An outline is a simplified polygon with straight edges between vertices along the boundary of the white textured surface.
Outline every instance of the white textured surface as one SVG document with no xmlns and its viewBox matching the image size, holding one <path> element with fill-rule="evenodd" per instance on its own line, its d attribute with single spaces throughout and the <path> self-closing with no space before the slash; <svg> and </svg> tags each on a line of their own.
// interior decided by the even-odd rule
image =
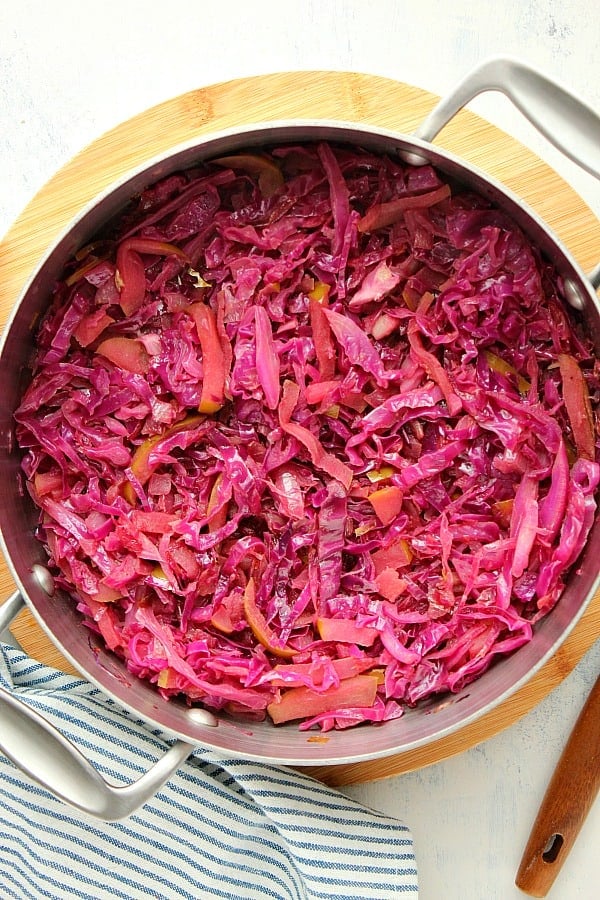
<svg viewBox="0 0 600 900">
<path fill-rule="evenodd" d="M 544 71 L 600 111 L 600 20 L 596 0 L 479 0 L 422 0 L 410 3 L 403 0 L 227 0 L 159 3 L 155 0 L 79 0 L 4 0 L 0 5 L 0 235 L 4 232 L 34 194 L 57 169 L 102 132 L 150 106 L 191 89 L 233 78 L 291 69 L 351 70 L 392 77 L 443 95 L 473 66 L 492 55 L 513 55 Z M 514 886 L 514 876 L 539 803 L 568 733 L 600 667 L 600 645 L 596 646 L 559 689 L 517 725 L 484 744 L 449 761 L 412 774 L 347 790 L 366 804 L 401 817 L 413 828 L 417 844 L 422 900 L 506 900 L 524 896 Z M 473 109 L 525 142 L 559 171 L 600 215 L 600 184 L 552 151 L 501 95 L 491 94 L 474 101 Z M 550 896 L 556 900 L 592 900 L 600 895 L 600 802 L 594 808 Z"/>
</svg>

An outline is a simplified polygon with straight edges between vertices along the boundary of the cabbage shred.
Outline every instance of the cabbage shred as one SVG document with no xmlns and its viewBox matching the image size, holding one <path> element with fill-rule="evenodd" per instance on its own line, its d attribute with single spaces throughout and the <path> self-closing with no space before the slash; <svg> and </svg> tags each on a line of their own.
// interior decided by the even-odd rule
<svg viewBox="0 0 600 900">
<path fill-rule="evenodd" d="M 284 146 L 204 163 L 152 185 L 69 263 L 39 330 L 31 382 L 15 415 L 28 490 L 40 511 L 38 530 L 59 587 L 71 594 L 85 621 L 134 673 L 162 692 L 235 715 L 330 729 L 395 718 L 421 700 L 461 688 L 531 639 L 535 623 L 554 607 L 583 548 L 596 512 L 598 367 L 590 342 L 566 313 L 559 276 L 504 213 L 479 196 L 452 186 L 431 166 L 413 167 L 359 148 L 322 143 Z"/>
</svg>

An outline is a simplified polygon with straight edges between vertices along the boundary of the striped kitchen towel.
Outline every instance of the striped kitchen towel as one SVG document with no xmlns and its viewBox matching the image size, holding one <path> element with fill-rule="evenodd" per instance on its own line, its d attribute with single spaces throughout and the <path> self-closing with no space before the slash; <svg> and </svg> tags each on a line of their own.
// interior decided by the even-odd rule
<svg viewBox="0 0 600 900">
<path fill-rule="evenodd" d="M 122 822 L 103 823 L 74 811 L 31 782 L 0 753 L 0 889 L 2 900 L 33 898 L 110 898 L 163 900 L 217 898 L 291 900 L 418 897 L 417 873 L 411 833 L 403 823 L 365 808 L 336 791 L 292 770 L 198 750 L 145 806 Z M 88 683 L 35 662 L 19 650 L 0 643 L 0 683 L 42 713 L 82 750 L 103 775 L 119 783 L 136 779 L 160 756 L 166 745 L 159 734 Z"/>
</svg>

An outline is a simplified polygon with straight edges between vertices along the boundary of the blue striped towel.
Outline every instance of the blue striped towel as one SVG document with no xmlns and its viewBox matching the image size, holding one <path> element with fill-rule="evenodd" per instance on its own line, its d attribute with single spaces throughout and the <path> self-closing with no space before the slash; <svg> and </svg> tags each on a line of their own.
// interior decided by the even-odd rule
<svg viewBox="0 0 600 900">
<path fill-rule="evenodd" d="M 3 900 L 10 898 L 110 898 L 163 900 L 217 898 L 291 900 L 418 897 L 417 873 L 411 833 L 401 822 L 365 808 L 336 791 L 290 769 L 252 762 L 199 748 L 148 804 L 122 822 L 103 823 L 72 810 L 27 779 L 0 753 L 0 892 Z M 61 729 L 106 777 L 120 783 L 138 778 L 165 750 L 162 736 L 88 683 L 35 662 L 19 650 L 0 643 L 0 684 L 16 693 Z"/>
</svg>

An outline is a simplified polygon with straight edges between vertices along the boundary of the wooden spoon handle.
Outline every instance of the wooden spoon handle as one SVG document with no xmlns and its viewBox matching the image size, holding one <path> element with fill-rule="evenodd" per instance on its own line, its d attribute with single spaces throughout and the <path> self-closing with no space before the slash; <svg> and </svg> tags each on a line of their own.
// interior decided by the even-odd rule
<svg viewBox="0 0 600 900">
<path fill-rule="evenodd" d="M 534 897 L 546 897 L 571 849 L 600 788 L 600 676 L 594 686 L 576 722 L 546 791 L 518 870 L 516 884 L 520 889 Z"/>
</svg>

